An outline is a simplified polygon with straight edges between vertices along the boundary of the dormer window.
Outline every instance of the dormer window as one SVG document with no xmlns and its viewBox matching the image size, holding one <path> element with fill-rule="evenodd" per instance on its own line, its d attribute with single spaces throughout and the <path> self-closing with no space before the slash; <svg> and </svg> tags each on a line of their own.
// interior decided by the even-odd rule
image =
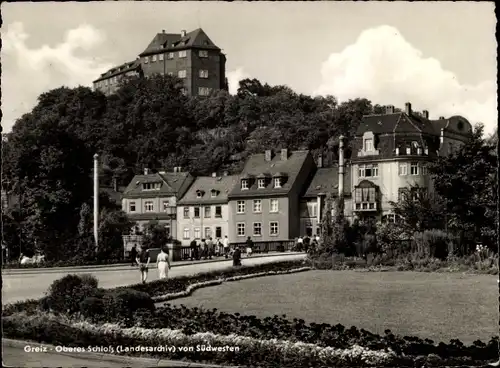
<svg viewBox="0 0 500 368">
<path fill-rule="evenodd" d="M 144 191 L 156 190 L 160 190 L 161 186 L 161 183 L 144 183 L 143 182 L 142 187 Z"/>
<path fill-rule="evenodd" d="M 211 189 L 211 196 L 212 198 L 217 196 L 218 195 L 218 191 L 213 189 L 212 191 Z"/>
<path fill-rule="evenodd" d="M 248 180 L 249 179 L 242 179 L 241 182 L 241 189 L 243 190 L 247 190 L 249 189 Z"/>
<path fill-rule="evenodd" d="M 202 198 L 204 194 L 204 191 L 200 190 L 197 190 L 196 192 L 197 198 Z"/>
<path fill-rule="evenodd" d="M 282 182 L 281 178 L 280 177 L 276 177 L 275 179 L 274 177 L 274 188 L 281 188 Z"/>
<path fill-rule="evenodd" d="M 368 152 L 372 152 L 374 150 L 373 139 L 369 138 L 371 139 L 365 139 L 364 144 L 364 151 Z"/>
<path fill-rule="evenodd" d="M 407 147 L 406 150 L 406 154 L 409 155 L 411 154 L 411 147 Z"/>
<path fill-rule="evenodd" d="M 265 187 L 265 179 L 261 178 L 259 179 L 258 180 L 258 189 L 264 189 Z"/>
</svg>

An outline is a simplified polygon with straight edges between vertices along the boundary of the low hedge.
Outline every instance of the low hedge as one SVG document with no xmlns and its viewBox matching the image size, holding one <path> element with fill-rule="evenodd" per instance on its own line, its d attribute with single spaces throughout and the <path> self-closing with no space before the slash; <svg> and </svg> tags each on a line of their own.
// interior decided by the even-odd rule
<svg viewBox="0 0 500 368">
<path fill-rule="evenodd" d="M 3 269 L 33 269 L 61 267 L 89 266 L 101 265 L 105 265 L 124 264 L 131 261 L 121 258 L 119 259 L 103 259 L 91 260 L 79 259 L 60 261 L 44 261 L 40 263 L 32 264 L 21 264 L 18 261 L 14 262 L 8 262 L 1 265 Z"/>
</svg>

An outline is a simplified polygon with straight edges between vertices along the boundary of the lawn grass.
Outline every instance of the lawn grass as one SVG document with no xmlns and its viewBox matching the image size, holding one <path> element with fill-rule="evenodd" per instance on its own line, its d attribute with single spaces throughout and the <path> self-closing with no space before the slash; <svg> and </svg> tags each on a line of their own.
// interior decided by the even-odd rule
<svg viewBox="0 0 500 368">
<path fill-rule="evenodd" d="M 232 282 L 199 290 L 189 297 L 168 302 L 177 305 L 183 304 L 190 307 L 216 308 L 221 311 L 253 315 L 260 317 L 285 314 L 290 318 L 300 318 L 308 322 L 341 324 L 347 327 L 354 326 L 380 334 L 387 328 L 397 334 L 430 338 L 436 342 L 459 338 L 463 342 L 469 344 L 478 339 L 485 342 L 498 333 L 498 298 L 497 277 L 489 275 L 470 275 L 445 273 L 394 272 L 314 271 L 296 274 L 266 277 Z"/>
</svg>

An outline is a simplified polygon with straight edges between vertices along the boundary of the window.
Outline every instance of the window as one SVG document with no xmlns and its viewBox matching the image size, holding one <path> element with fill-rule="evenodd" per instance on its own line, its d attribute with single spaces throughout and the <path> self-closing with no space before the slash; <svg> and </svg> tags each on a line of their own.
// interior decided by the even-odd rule
<svg viewBox="0 0 500 368">
<path fill-rule="evenodd" d="M 258 189 L 264 189 L 265 187 L 265 179 L 258 179 Z"/>
<path fill-rule="evenodd" d="M 369 165 L 360 165 L 358 169 L 358 173 L 359 177 L 377 177 L 378 175 L 378 165 L 376 164 L 370 165 L 372 164 L 367 164 Z"/>
<path fill-rule="evenodd" d="M 198 191 L 196 192 L 197 198 L 201 198 L 203 196 L 203 192 L 202 191 Z"/>
<path fill-rule="evenodd" d="M 167 212 L 170 206 L 169 207 L 169 202 L 167 201 L 163 201 L 163 212 Z"/>
<path fill-rule="evenodd" d="M 253 225 L 253 235 L 256 236 L 261 236 L 262 234 L 262 224 L 259 222 L 255 222 Z"/>
<path fill-rule="evenodd" d="M 152 62 L 156 62 L 156 57 L 157 59 L 156 55 L 153 55 L 152 58 L 151 62 L 152 60 Z"/>
<path fill-rule="evenodd" d="M 308 206 L 308 210 L 310 217 L 317 217 L 317 203 L 309 203 Z"/>
<path fill-rule="evenodd" d="M 237 226 L 237 236 L 245 236 L 245 224 L 243 223 L 238 223 Z"/>
<path fill-rule="evenodd" d="M 159 56 L 159 60 L 162 61 L 164 60 L 164 54 L 160 54 Z"/>
<path fill-rule="evenodd" d="M 409 155 L 411 154 L 411 147 L 407 147 L 406 150 L 406 154 Z"/>
<path fill-rule="evenodd" d="M 279 233 L 279 229 L 278 222 L 270 222 L 270 235 L 273 236 L 277 236 Z"/>
<path fill-rule="evenodd" d="M 375 188 L 356 188 L 355 191 L 355 201 L 356 203 L 367 202 L 375 202 L 376 200 L 376 195 Z"/>
<path fill-rule="evenodd" d="M 215 236 L 217 238 L 221 238 L 222 236 L 222 228 L 220 227 L 216 227 Z"/>
<path fill-rule="evenodd" d="M 136 210 L 136 206 L 135 202 L 130 202 L 129 207 L 129 212 L 135 212 Z"/>
<path fill-rule="evenodd" d="M 421 175 L 428 175 L 428 169 L 426 165 L 424 164 L 422 164 L 421 167 Z"/>
<path fill-rule="evenodd" d="M 217 190 L 212 190 L 211 193 L 211 197 L 216 197 L 218 194 Z"/>
<path fill-rule="evenodd" d="M 202 78 L 206 78 L 204 79 L 208 78 L 208 70 L 199 70 L 199 77 Z"/>
<path fill-rule="evenodd" d="M 418 175 L 418 164 L 416 163 L 411 163 L 410 170 L 410 174 L 413 175 Z"/>
<path fill-rule="evenodd" d="M 221 206 L 216 206 L 215 209 L 215 217 L 218 218 L 222 217 L 222 215 Z"/>
<path fill-rule="evenodd" d="M 183 239 L 189 239 L 190 237 L 190 233 L 189 228 L 184 228 L 183 231 Z"/>
<path fill-rule="evenodd" d="M 210 95 L 211 91 L 211 88 L 205 87 L 199 87 L 198 90 L 198 94 L 201 96 L 206 96 Z"/>
<path fill-rule="evenodd" d="M 241 189 L 243 190 L 247 190 L 249 189 L 248 185 L 248 181 L 247 179 L 243 179 L 241 182 Z"/>
<path fill-rule="evenodd" d="M 364 150 L 367 152 L 372 152 L 374 147 L 373 146 L 373 139 L 365 139 L 365 146 Z"/>
<path fill-rule="evenodd" d="M 147 55 L 144 59 L 144 63 L 148 63 L 149 62 L 149 58 Z"/>
<path fill-rule="evenodd" d="M 174 58 L 174 54 L 175 53 L 171 52 L 167 54 L 167 59 L 171 60 L 172 59 Z"/>
<path fill-rule="evenodd" d="M 199 50 L 199 57 L 206 58 L 208 57 L 208 51 L 204 50 Z"/>
<path fill-rule="evenodd" d="M 245 213 L 245 202 L 243 201 L 237 201 L 237 213 L 242 214 L 240 213 Z"/>
<path fill-rule="evenodd" d="M 187 56 L 187 51 L 185 50 L 181 51 L 179 51 L 179 58 L 186 58 Z"/>
<path fill-rule="evenodd" d="M 206 206 L 205 208 L 204 206 L 204 217 L 206 218 L 210 218 L 211 216 L 211 208 L 210 206 Z"/>
<path fill-rule="evenodd" d="M 145 201 L 144 205 L 145 209 L 145 212 L 153 212 L 154 208 L 153 203 L 152 201 Z"/>
<path fill-rule="evenodd" d="M 275 213 L 277 213 L 279 210 L 279 203 L 278 199 L 270 199 L 270 212 Z"/>
<path fill-rule="evenodd" d="M 178 77 L 181 78 L 186 78 L 186 70 L 179 70 L 178 73 Z"/>
<path fill-rule="evenodd" d="M 275 178 L 274 181 L 274 187 L 277 188 L 281 188 L 281 178 Z"/>
<path fill-rule="evenodd" d="M 201 237 L 200 228 L 195 228 L 194 231 L 194 238 L 196 239 L 200 239 Z"/>
<path fill-rule="evenodd" d="M 174 76 L 174 73 L 172 72 L 168 72 L 167 75 L 170 76 Z"/>
<path fill-rule="evenodd" d="M 189 212 L 189 207 L 184 207 L 183 210 L 183 215 L 185 219 L 188 219 L 189 218 L 190 210 Z"/>
<path fill-rule="evenodd" d="M 407 171 L 408 171 L 407 169 L 408 167 L 406 163 L 400 163 L 399 166 L 399 175 L 404 176 L 408 174 Z"/>
<path fill-rule="evenodd" d="M 143 183 L 142 187 L 144 188 L 142 189 L 146 191 L 151 190 L 159 190 L 161 187 L 161 183 Z"/>
<path fill-rule="evenodd" d="M 198 207 L 194 207 L 194 216 L 195 218 L 199 218 L 200 216 L 200 208 Z"/>
<path fill-rule="evenodd" d="M 261 213 L 262 211 L 262 201 L 260 200 L 254 200 L 253 203 L 253 212 L 256 213 Z"/>
<path fill-rule="evenodd" d="M 212 231 L 210 227 L 205 227 L 204 232 L 204 237 L 206 238 L 210 238 L 212 235 Z"/>
</svg>

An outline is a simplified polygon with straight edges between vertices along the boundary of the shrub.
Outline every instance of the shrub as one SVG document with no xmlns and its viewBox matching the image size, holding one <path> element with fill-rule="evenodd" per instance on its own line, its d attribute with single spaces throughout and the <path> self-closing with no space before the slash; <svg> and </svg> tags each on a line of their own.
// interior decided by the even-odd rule
<svg viewBox="0 0 500 368">
<path fill-rule="evenodd" d="M 87 318 L 93 318 L 97 319 L 99 317 L 104 315 L 104 304 L 103 299 L 95 296 L 91 296 L 85 298 L 80 304 L 80 311 L 83 316 Z"/>
<path fill-rule="evenodd" d="M 146 293 L 132 289 L 123 289 L 119 290 L 114 290 L 107 293 L 106 294 L 103 299 L 103 303 L 105 315 L 111 320 L 122 319 L 131 319 L 136 311 L 143 309 L 154 311 L 155 309 L 154 302 L 150 295 Z"/>
<path fill-rule="evenodd" d="M 47 299 L 47 304 L 50 309 L 54 311 L 61 312 L 74 313 L 80 310 L 80 304 L 86 297 L 93 296 L 97 289 L 98 281 L 93 275 L 76 275 L 70 274 L 52 283 L 49 289 Z"/>
<path fill-rule="evenodd" d="M 417 254 L 420 257 L 427 257 L 436 258 L 444 260 L 448 255 L 450 244 L 452 240 L 449 234 L 443 231 L 434 229 L 435 230 L 427 230 L 423 232 L 419 233 L 419 232 L 414 233 L 414 240 L 412 248 L 413 252 Z"/>
</svg>

